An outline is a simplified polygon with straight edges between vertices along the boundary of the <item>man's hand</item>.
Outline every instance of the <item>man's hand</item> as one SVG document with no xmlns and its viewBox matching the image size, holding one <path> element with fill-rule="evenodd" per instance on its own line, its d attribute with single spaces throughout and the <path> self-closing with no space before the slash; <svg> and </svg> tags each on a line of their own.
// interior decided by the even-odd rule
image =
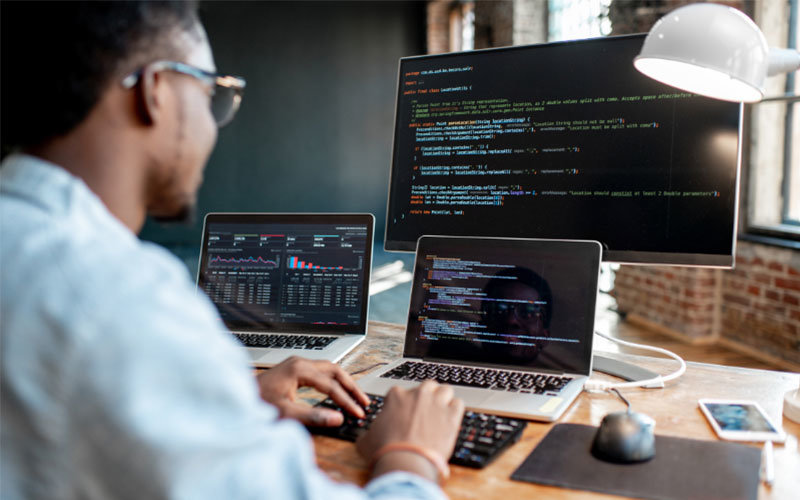
<svg viewBox="0 0 800 500">
<path fill-rule="evenodd" d="M 313 361 L 296 357 L 292 357 L 261 374 L 257 378 L 262 399 L 278 408 L 282 418 L 294 418 L 307 425 L 316 426 L 337 426 L 343 423 L 342 413 L 331 409 L 313 408 L 306 404 L 296 401 L 297 388 L 307 386 L 312 387 L 329 396 L 341 407 L 359 418 L 365 417 L 363 408 L 369 404 L 369 398 L 357 386 L 351 377 L 337 365 L 326 361 Z"/>
<path fill-rule="evenodd" d="M 396 387 L 392 388 L 386 396 L 383 409 L 370 428 L 357 442 L 357 448 L 361 455 L 370 461 L 376 451 L 388 443 L 403 442 L 414 444 L 435 451 L 446 462 L 452 453 L 464 410 L 463 401 L 455 398 L 452 387 L 431 381 L 426 381 L 410 391 Z M 430 477 L 430 471 L 419 471 L 415 465 L 413 470 L 408 469 L 408 461 L 400 457 L 393 457 L 389 454 L 376 465 L 375 475 L 394 470 L 406 470 Z M 427 463 L 423 463 L 423 467 L 429 468 Z"/>
</svg>

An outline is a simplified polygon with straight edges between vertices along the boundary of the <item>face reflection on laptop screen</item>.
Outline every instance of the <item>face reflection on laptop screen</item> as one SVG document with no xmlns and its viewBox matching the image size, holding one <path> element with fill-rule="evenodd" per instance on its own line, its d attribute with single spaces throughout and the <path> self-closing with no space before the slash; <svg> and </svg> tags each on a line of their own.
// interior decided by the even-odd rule
<svg viewBox="0 0 800 500">
<path fill-rule="evenodd" d="M 519 240 L 509 246 L 508 240 L 475 240 L 475 244 L 460 248 L 440 248 L 417 255 L 414 289 L 418 291 L 412 299 L 406 348 L 414 351 L 413 356 L 548 369 L 582 372 L 590 352 L 597 284 L 597 259 L 584 251 L 584 258 L 560 247 L 543 253 L 532 249 Z"/>
<path fill-rule="evenodd" d="M 371 234 L 367 224 L 249 223 L 211 222 L 207 225 L 198 284 L 216 305 L 221 317 L 231 329 L 264 329 L 279 328 L 283 331 L 325 329 L 345 329 L 365 322 L 363 303 L 367 298 L 364 280 L 370 264 Z"/>
</svg>

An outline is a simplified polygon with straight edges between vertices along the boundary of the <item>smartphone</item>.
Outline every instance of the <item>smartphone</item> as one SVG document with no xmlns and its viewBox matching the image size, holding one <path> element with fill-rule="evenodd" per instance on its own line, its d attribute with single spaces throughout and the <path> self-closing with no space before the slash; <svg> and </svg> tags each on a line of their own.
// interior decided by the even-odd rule
<svg viewBox="0 0 800 500">
<path fill-rule="evenodd" d="M 699 407 L 720 439 L 739 441 L 767 441 L 784 442 L 785 434 L 778 425 L 771 421 L 761 407 L 755 401 L 739 400 L 729 400 L 699 399 Z"/>
</svg>

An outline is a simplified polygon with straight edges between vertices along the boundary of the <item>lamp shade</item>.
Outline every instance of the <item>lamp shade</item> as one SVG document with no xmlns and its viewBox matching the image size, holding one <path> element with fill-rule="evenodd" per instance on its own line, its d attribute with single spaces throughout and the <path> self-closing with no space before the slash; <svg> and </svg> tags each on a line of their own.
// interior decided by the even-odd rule
<svg viewBox="0 0 800 500">
<path fill-rule="evenodd" d="M 743 13 L 733 8 L 714 4 L 692 4 L 675 10 L 663 17 L 653 26 L 645 40 L 641 51 L 634 61 L 634 66 L 642 73 L 654 79 L 686 91 L 724 100 L 739 102 L 756 102 L 764 97 L 764 82 L 768 72 L 770 51 L 764 35 L 755 23 Z"/>
</svg>

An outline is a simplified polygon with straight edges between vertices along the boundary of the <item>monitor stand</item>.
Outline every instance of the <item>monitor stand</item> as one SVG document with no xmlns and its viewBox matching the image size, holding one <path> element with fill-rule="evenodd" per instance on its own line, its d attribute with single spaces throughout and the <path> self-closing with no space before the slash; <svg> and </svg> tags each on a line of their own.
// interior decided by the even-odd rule
<svg viewBox="0 0 800 500">
<path fill-rule="evenodd" d="M 659 374 L 632 364 L 596 354 L 594 354 L 592 366 L 593 370 L 621 378 L 627 381 L 638 381 L 650 379 L 659 376 Z M 643 387 L 650 388 L 659 388 L 664 387 L 663 383 L 654 383 Z"/>
</svg>

